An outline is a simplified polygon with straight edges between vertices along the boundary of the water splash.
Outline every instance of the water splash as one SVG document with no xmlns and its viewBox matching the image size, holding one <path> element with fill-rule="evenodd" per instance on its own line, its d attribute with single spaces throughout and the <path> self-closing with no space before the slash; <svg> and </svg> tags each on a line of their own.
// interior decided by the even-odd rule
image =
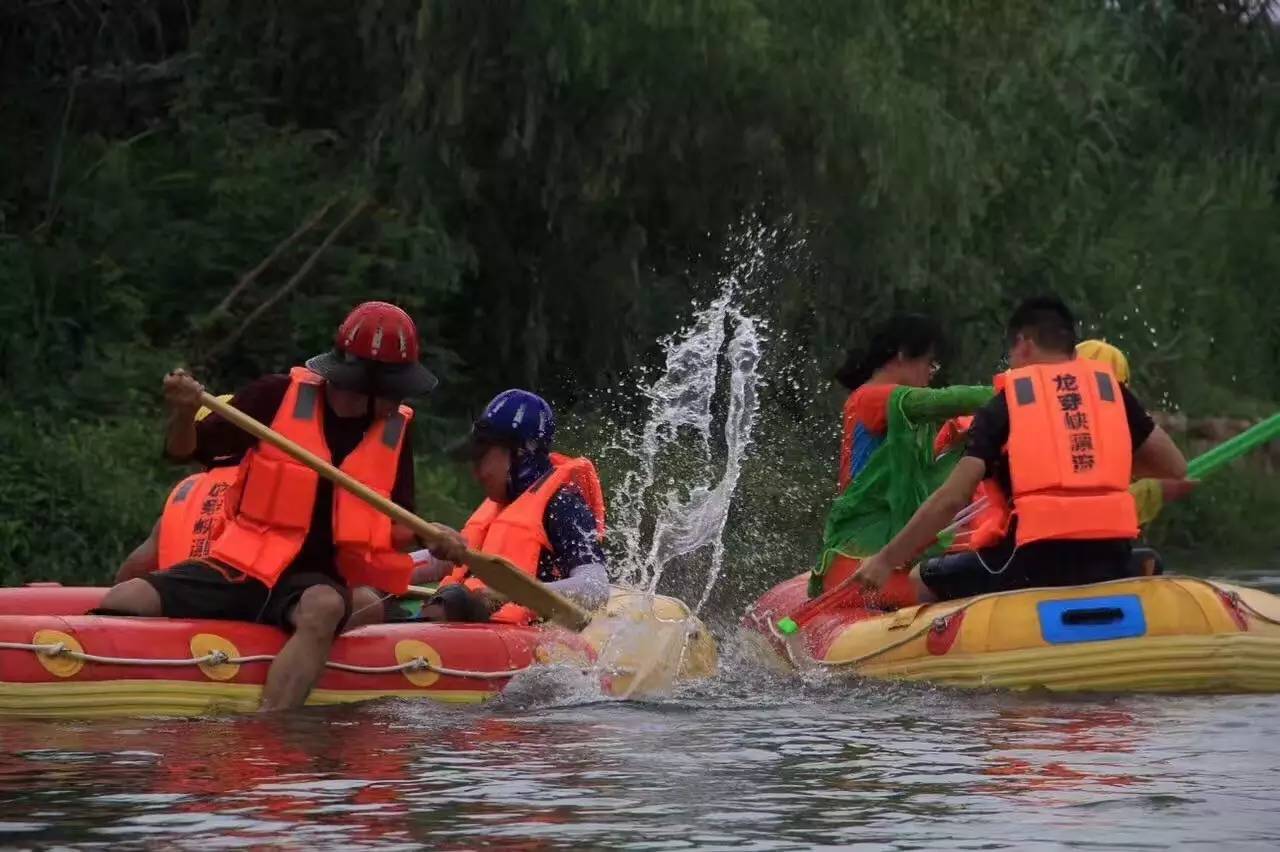
<svg viewBox="0 0 1280 852">
<path fill-rule="evenodd" d="M 723 536 L 759 409 L 760 365 L 764 340 L 763 323 L 736 303 L 743 285 L 764 261 L 762 235 L 756 234 L 747 257 L 723 278 L 718 298 L 696 313 L 689 327 L 663 342 L 666 369 L 656 380 L 640 389 L 648 403 L 646 420 L 640 431 L 624 430 L 612 447 L 630 458 L 629 470 L 612 495 L 613 536 L 622 554 L 617 566 L 622 583 L 655 592 L 668 567 L 681 558 L 707 551 L 709 558 L 706 580 L 694 612 L 701 612 L 720 574 L 724 559 Z M 713 422 L 718 392 L 727 394 L 723 423 Z"/>
</svg>

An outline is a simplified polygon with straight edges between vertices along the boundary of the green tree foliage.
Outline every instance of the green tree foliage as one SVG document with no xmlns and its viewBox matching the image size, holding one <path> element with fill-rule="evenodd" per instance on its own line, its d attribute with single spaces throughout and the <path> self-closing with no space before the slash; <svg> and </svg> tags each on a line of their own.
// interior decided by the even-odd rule
<svg viewBox="0 0 1280 852">
<path fill-rule="evenodd" d="M 922 308 L 948 318 L 958 343 L 949 377 L 978 380 L 997 365 L 1000 318 L 1015 299 L 1037 288 L 1061 291 L 1095 330 L 1128 349 L 1143 396 L 1193 412 L 1253 413 L 1280 398 L 1278 141 L 1280 57 L 1272 2 L 1152 0 L 1029 4 L 1013 0 L 840 2 L 601 0 L 400 0 L 45 2 L 22 0 L 0 7 L 0 414 L 4 577 L 97 575 L 145 530 L 171 477 L 155 460 L 157 377 L 176 361 L 191 364 L 220 389 L 323 348 L 344 308 L 365 297 L 393 298 L 413 311 L 446 389 L 423 413 L 434 436 L 499 386 L 528 383 L 569 404 L 630 378 L 723 270 L 725 237 L 745 219 L 762 223 L 789 260 L 752 295 L 784 345 L 768 405 L 826 423 L 834 407 L 813 399 L 842 348 L 860 345 L 870 324 L 893 308 Z M 454 470 L 424 467 L 440 512 L 465 510 Z M 813 445 L 774 454 L 802 460 L 831 454 L 824 432 L 810 429 Z M 813 513 L 788 497 L 798 525 Z M 815 507 L 827 497 L 800 478 Z"/>
</svg>

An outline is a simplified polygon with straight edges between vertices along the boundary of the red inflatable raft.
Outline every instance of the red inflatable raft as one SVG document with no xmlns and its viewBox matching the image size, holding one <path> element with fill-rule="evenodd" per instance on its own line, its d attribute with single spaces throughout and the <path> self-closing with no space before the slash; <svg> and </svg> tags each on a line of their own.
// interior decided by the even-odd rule
<svg viewBox="0 0 1280 852">
<path fill-rule="evenodd" d="M 83 615 L 99 603 L 107 589 L 38 586 L 0 590 L 0 715 L 71 717 L 126 715 L 188 716 L 256 710 L 269 664 L 286 639 L 276 628 L 233 621 L 130 618 Z M 498 694 L 513 676 L 541 665 L 561 664 L 599 669 L 604 691 L 627 696 L 662 679 L 708 676 L 715 668 L 715 647 L 708 633 L 679 601 L 615 589 L 605 614 L 580 635 L 554 627 L 481 624 L 395 623 L 360 628 L 339 636 L 308 704 L 327 704 L 385 698 L 426 698 L 450 702 L 479 702 Z M 660 644 L 633 641 L 637 623 L 667 631 Z M 627 649 L 617 641 L 619 624 L 627 626 Z"/>
</svg>

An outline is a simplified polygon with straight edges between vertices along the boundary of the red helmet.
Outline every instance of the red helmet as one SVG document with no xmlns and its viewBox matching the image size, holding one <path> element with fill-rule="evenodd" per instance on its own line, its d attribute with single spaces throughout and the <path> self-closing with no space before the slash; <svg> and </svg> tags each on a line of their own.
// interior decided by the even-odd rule
<svg viewBox="0 0 1280 852">
<path fill-rule="evenodd" d="M 397 398 L 408 398 L 425 394 L 435 387 L 437 380 L 419 361 L 420 351 L 416 326 L 405 310 L 386 302 L 372 301 L 359 304 L 339 326 L 335 339 L 334 351 L 313 357 L 306 362 L 307 367 L 322 376 L 335 387 Z"/>
<path fill-rule="evenodd" d="M 388 364 L 416 363 L 419 358 L 419 345 L 416 327 L 410 316 L 400 308 L 387 302 L 371 301 L 358 305 L 339 326 L 335 339 L 335 350 L 360 358 Z"/>
</svg>

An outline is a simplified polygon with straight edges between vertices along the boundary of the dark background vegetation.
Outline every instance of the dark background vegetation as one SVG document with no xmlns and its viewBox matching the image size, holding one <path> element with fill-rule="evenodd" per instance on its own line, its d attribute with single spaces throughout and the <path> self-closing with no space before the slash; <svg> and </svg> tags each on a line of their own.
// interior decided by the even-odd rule
<svg viewBox="0 0 1280 852">
<path fill-rule="evenodd" d="M 1271 3 L 869 0 L 537 0 L 259 0 L 12 1 L 0 6 L 0 582 L 103 579 L 149 526 L 177 472 L 160 462 L 159 377 L 176 362 L 192 365 L 211 386 L 223 390 L 324 348 L 346 308 L 363 298 L 389 298 L 413 311 L 444 389 L 424 407 L 420 491 L 424 514 L 458 522 L 472 497 L 461 471 L 429 453 L 495 390 L 516 383 L 544 390 L 576 424 L 596 422 L 603 391 L 627 388 L 725 271 L 727 235 L 751 220 L 792 249 L 749 295 L 774 337 L 763 422 L 731 545 L 776 576 L 809 563 L 831 487 L 836 397 L 825 378 L 843 349 L 862 340 L 869 324 L 896 308 L 924 309 L 945 317 L 957 340 L 948 378 L 980 381 L 996 366 L 1001 317 L 1017 297 L 1048 286 L 1074 303 L 1088 325 L 1130 352 L 1139 393 L 1154 405 L 1198 415 L 1260 416 L 1280 400 L 1280 51 Z M 1274 478 L 1238 469 L 1166 519 L 1156 534 L 1164 541 L 1229 548 L 1276 541 L 1261 519 L 1280 513 Z"/>
</svg>

